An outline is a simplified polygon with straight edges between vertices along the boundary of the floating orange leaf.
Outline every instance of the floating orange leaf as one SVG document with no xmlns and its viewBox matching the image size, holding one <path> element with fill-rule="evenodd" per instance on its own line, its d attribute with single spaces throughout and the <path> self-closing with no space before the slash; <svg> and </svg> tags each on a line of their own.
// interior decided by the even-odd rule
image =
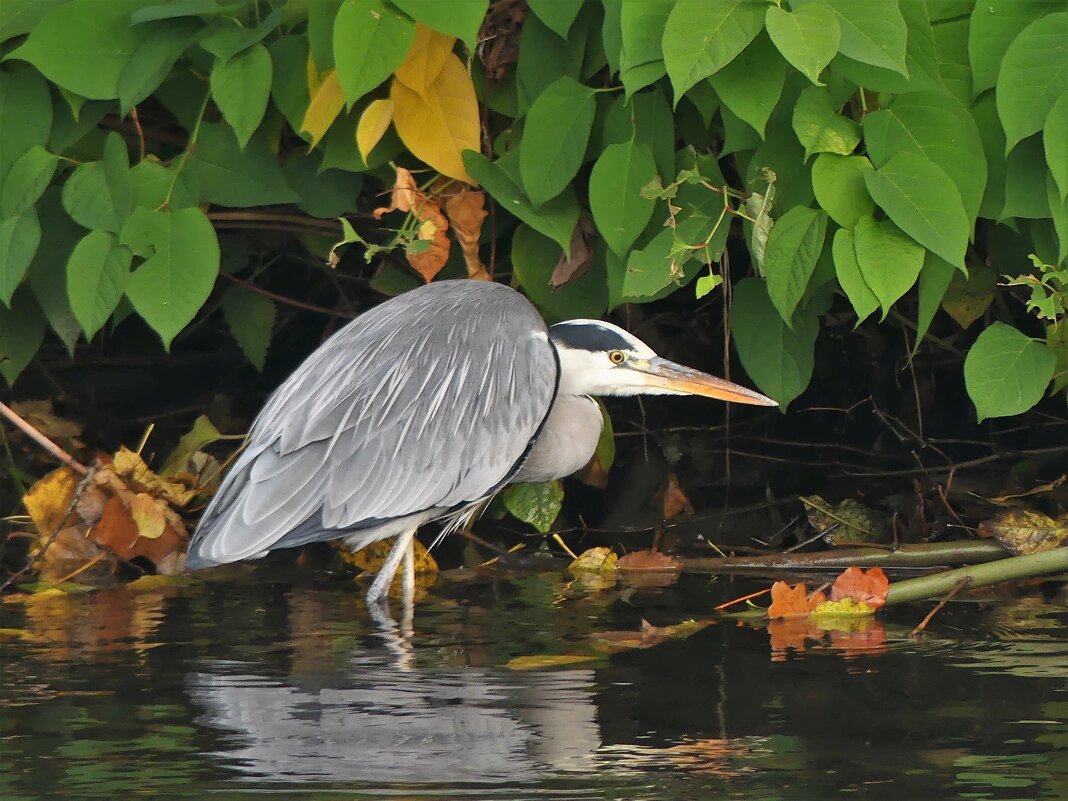
<svg viewBox="0 0 1068 801">
<path fill-rule="evenodd" d="M 865 572 L 856 566 L 851 566 L 838 576 L 831 589 L 831 601 L 838 601 L 848 598 L 876 609 L 884 605 L 889 589 L 889 582 L 883 570 L 877 566 Z"/>
<path fill-rule="evenodd" d="M 330 70 L 312 97 L 308 108 L 301 126 L 301 133 L 309 133 L 312 138 L 310 147 L 314 148 L 319 142 L 339 115 L 344 107 L 345 99 L 336 70 Z"/>
<path fill-rule="evenodd" d="M 814 593 L 810 596 L 804 583 L 797 584 L 792 587 L 783 581 L 778 581 L 773 584 L 771 591 L 772 603 L 767 612 L 770 618 L 779 618 L 797 616 L 801 615 L 806 616 L 827 599 L 823 592 Z"/>
<path fill-rule="evenodd" d="M 366 163 L 371 152 L 387 131 L 392 121 L 393 115 L 393 102 L 385 99 L 379 99 L 371 102 L 360 116 L 355 135 L 358 150 L 362 159 Z"/>
<path fill-rule="evenodd" d="M 399 80 L 392 81 L 391 96 L 394 106 L 394 124 L 398 134 L 411 153 L 443 174 L 474 185 L 463 164 L 462 152 L 469 149 L 480 151 L 480 121 L 476 96 L 471 79 L 459 58 L 450 52 L 446 58 L 440 73 L 422 95 Z"/>
<path fill-rule="evenodd" d="M 417 251 L 410 248 L 406 255 L 410 265 L 429 283 L 444 266 L 448 259 L 451 246 L 447 233 L 449 223 L 440 212 L 436 203 L 429 201 L 419 209 L 423 219 L 417 230 L 417 242 L 429 242 L 429 246 Z"/>
<path fill-rule="evenodd" d="M 618 560 L 617 567 L 620 571 L 636 571 L 677 572 L 681 570 L 682 565 L 680 561 L 659 551 L 649 550 L 638 550 L 625 555 Z"/>
<path fill-rule="evenodd" d="M 483 193 L 463 187 L 457 191 L 447 190 L 445 194 L 445 211 L 451 223 L 454 236 L 460 244 L 467 268 L 468 278 L 480 280 L 489 280 L 490 276 L 479 256 L 479 243 L 483 222 L 487 215 L 484 205 L 485 201 Z"/>
<path fill-rule="evenodd" d="M 454 45 L 455 38 L 432 30 L 417 22 L 414 41 L 405 59 L 395 71 L 395 78 L 420 95 L 426 98 L 433 90 L 433 84 L 441 74 Z"/>
</svg>

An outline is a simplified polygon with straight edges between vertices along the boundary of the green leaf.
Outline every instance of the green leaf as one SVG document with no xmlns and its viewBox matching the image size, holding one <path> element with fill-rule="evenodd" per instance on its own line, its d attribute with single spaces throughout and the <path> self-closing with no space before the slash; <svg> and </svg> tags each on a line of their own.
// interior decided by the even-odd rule
<svg viewBox="0 0 1068 801">
<path fill-rule="evenodd" d="M 1046 197 L 1046 181 L 1048 173 L 1045 162 L 1042 142 L 1038 136 L 1032 136 L 1020 143 L 1009 155 L 1006 161 L 1005 184 L 1005 203 L 999 217 L 1005 219 L 1015 217 L 1029 219 L 1041 219 L 1051 216 Z"/>
<path fill-rule="evenodd" d="M 84 331 L 86 340 L 90 341 L 113 313 L 125 291 L 130 272 L 133 254 L 130 249 L 120 244 L 114 234 L 100 229 L 89 233 L 75 247 L 67 264 L 66 281 L 70 308 Z"/>
<path fill-rule="evenodd" d="M 928 250 L 919 277 L 917 331 L 912 353 L 916 353 L 929 328 L 934 316 L 943 300 L 954 274 L 958 272 L 955 267 Z"/>
<path fill-rule="evenodd" d="M 22 68 L 10 71 L 0 69 L 0 182 L 6 177 L 7 173 L 18 159 L 35 145 L 44 146 L 48 141 L 53 119 L 52 104 L 47 84 L 34 69 Z"/>
<path fill-rule="evenodd" d="M 905 233 L 955 266 L 963 267 L 971 227 L 955 184 L 940 167 L 923 156 L 910 152 L 903 152 L 895 155 L 878 170 L 865 174 L 865 182 L 873 199 Z"/>
<path fill-rule="evenodd" d="M 793 111 L 792 126 L 794 131 L 805 150 L 805 160 L 814 153 L 834 153 L 842 155 L 850 155 L 860 141 L 860 126 L 855 122 L 836 113 L 832 105 L 830 92 L 826 88 L 808 87 L 802 91 Z"/>
<path fill-rule="evenodd" d="M 268 298 L 234 285 L 223 295 L 222 308 L 226 320 L 234 337 L 247 359 L 259 372 L 263 371 L 266 357 L 276 316 L 276 307 L 274 302 Z"/>
<path fill-rule="evenodd" d="M 334 218 L 356 209 L 360 191 L 363 185 L 363 175 L 334 169 L 319 171 L 319 165 L 316 157 L 291 158 L 283 167 L 283 172 L 289 185 L 301 195 L 302 199 L 298 204 L 301 209 L 311 216 L 325 219 Z"/>
<path fill-rule="evenodd" d="M 32 360 L 43 340 L 45 331 L 45 320 L 28 286 L 18 291 L 10 309 L 0 304 L 0 371 L 9 385 L 13 384 L 19 375 Z"/>
<path fill-rule="evenodd" d="M 298 35 L 280 37 L 268 45 L 273 67 L 271 96 L 275 104 L 285 117 L 293 131 L 299 131 L 302 126 L 305 114 L 310 102 L 310 97 L 307 79 L 307 64 L 309 56 L 308 41 L 307 37 Z"/>
<path fill-rule="evenodd" d="M 481 154 L 468 150 L 463 155 L 465 169 L 505 210 L 557 243 L 562 250 L 569 252 L 572 233 L 578 221 L 580 210 L 573 193 L 570 189 L 539 208 L 535 209 L 520 187 L 514 174 L 517 170 L 514 164 L 504 164 L 505 158 L 492 163 Z"/>
<path fill-rule="evenodd" d="M 12 298 L 36 253 L 41 237 L 41 231 L 36 211 L 32 207 L 20 213 L 0 219 L 0 301 L 10 307 Z"/>
<path fill-rule="evenodd" d="M 562 38 L 567 40 L 569 31 L 577 16 L 583 4 L 583 0 L 528 0 L 528 4 L 531 10 L 544 24 Z"/>
<path fill-rule="evenodd" d="M 560 194 L 575 176 L 584 156 L 596 109 L 593 90 L 566 76 L 554 82 L 535 100 L 527 115 L 519 157 L 519 169 L 523 186 L 533 205 L 537 207 Z"/>
<path fill-rule="evenodd" d="M 279 8 L 266 15 L 254 28 L 247 28 L 240 24 L 236 24 L 234 19 L 225 17 L 213 23 L 198 40 L 199 46 L 220 61 L 228 61 L 239 53 L 259 43 L 278 28 L 281 21 L 283 9 Z M 320 1 L 315 5 L 325 5 Z"/>
<path fill-rule="evenodd" d="M 988 93 L 975 102 L 970 111 L 981 137 L 986 160 L 987 181 L 978 216 L 987 219 L 1000 220 L 1005 204 L 1006 161 L 1004 154 L 1005 148 L 1005 139 L 998 117 L 993 93 Z"/>
<path fill-rule="evenodd" d="M 844 228 L 838 230 L 835 234 L 832 246 L 832 252 L 836 275 L 840 285 L 853 307 L 858 317 L 854 329 L 879 307 L 879 300 L 865 281 L 856 256 L 853 232 Z"/>
<path fill-rule="evenodd" d="M 816 2 L 801 6 L 792 12 L 776 6 L 769 6 L 766 15 L 767 32 L 783 57 L 800 71 L 816 86 L 824 85 L 819 79 L 821 72 L 837 54 L 841 38 L 841 29 L 834 13 L 824 3 Z"/>
<path fill-rule="evenodd" d="M 1049 14 L 1029 24 L 1008 47 L 998 74 L 996 96 L 997 109 L 1007 138 L 1006 152 L 1011 151 L 1019 141 L 1041 130 L 1047 117 L 1057 101 L 1068 89 L 1068 60 L 1065 56 L 1065 41 L 1068 30 L 1068 12 Z"/>
<path fill-rule="evenodd" d="M 75 345 L 83 330 L 71 311 L 67 289 L 66 266 L 70 255 L 84 231 L 68 217 L 62 207 L 60 187 L 51 187 L 44 195 L 36 208 L 42 233 L 42 240 L 48 244 L 43 248 L 39 247 L 29 268 L 28 278 L 41 308 L 50 326 L 66 346 L 69 354 L 73 356 Z"/>
<path fill-rule="evenodd" d="M 139 255 L 148 257 L 133 273 L 127 283 L 126 294 L 134 308 L 161 337 L 167 351 L 174 338 L 194 317 L 210 294 L 219 271 L 220 255 L 215 231 L 207 217 L 198 208 L 158 211 L 139 208 L 130 217 L 122 232 L 121 241 Z"/>
<path fill-rule="evenodd" d="M 581 29 L 576 29 L 572 36 L 576 41 L 565 41 L 547 27 L 535 15 L 528 15 L 523 25 L 522 40 L 523 44 L 519 51 L 515 75 L 518 107 L 524 115 L 531 105 L 552 83 L 565 76 L 575 79 L 580 78 L 584 49 L 578 46 L 576 34 L 582 34 Z"/>
<path fill-rule="evenodd" d="M 68 0 L 5 0 L 0 5 L 0 41 L 5 41 L 9 39 L 29 33 L 36 25 L 54 6 L 62 4 Z"/>
<path fill-rule="evenodd" d="M 1047 198 L 1054 228 L 1057 236 L 1058 243 L 1056 260 L 1050 260 L 1059 265 L 1064 264 L 1066 256 L 1068 256 L 1068 202 L 1062 199 L 1053 180 L 1052 176 L 1047 176 Z"/>
<path fill-rule="evenodd" d="M 207 17 L 221 15 L 231 15 L 241 11 L 245 4 L 244 0 L 236 0 L 230 3 L 226 3 L 222 0 L 160 0 L 160 4 L 152 5 L 141 3 L 143 7 L 131 13 L 131 22 L 136 25 L 151 21 L 171 19 L 194 16 Z"/>
<path fill-rule="evenodd" d="M 622 41 L 622 51 L 620 55 L 620 77 L 628 97 L 647 85 L 654 83 L 666 74 L 662 42 L 667 18 L 675 4 L 675 0 L 625 0 L 620 11 L 620 21 Z"/>
<path fill-rule="evenodd" d="M 335 20 L 333 37 L 335 65 L 344 94 L 350 106 L 388 78 L 405 58 L 414 41 L 415 27 L 413 22 L 389 8 L 380 0 L 344 0 Z"/>
<path fill-rule="evenodd" d="M 949 176 L 957 187 L 970 223 L 977 217 L 987 181 L 986 161 L 979 129 L 968 111 L 949 93 L 942 91 L 912 92 L 897 98 L 887 109 L 864 115 L 863 126 L 868 155 L 878 169 L 898 153 L 909 152 L 925 157 L 942 168 Z"/>
<path fill-rule="evenodd" d="M 201 26 L 198 22 L 191 20 L 180 20 L 161 26 L 153 26 L 151 37 L 140 43 L 121 72 L 117 86 L 121 116 L 125 117 L 131 108 L 145 100 L 157 89 L 186 49 L 192 42 Z"/>
<path fill-rule="evenodd" d="M 226 125 L 219 123 L 203 123 L 200 136 L 186 163 L 185 170 L 192 184 L 198 188 L 199 196 L 202 201 L 233 207 L 247 207 L 296 202 L 301 199 L 288 185 L 274 155 L 270 151 L 266 143 L 255 137 L 245 146 L 244 153 L 240 150 L 233 131 Z"/>
<path fill-rule="evenodd" d="M 814 366 L 814 347 L 819 328 L 818 318 L 801 310 L 792 319 L 792 328 L 783 322 L 768 296 L 763 283 L 757 278 L 745 278 L 732 289 L 731 322 L 732 338 L 745 371 L 761 391 L 776 400 L 784 413 L 792 400 L 801 394 L 809 384 Z"/>
<path fill-rule="evenodd" d="M 602 153 L 591 171 L 589 192 L 590 208 L 599 232 L 611 249 L 621 258 L 625 258 L 628 250 L 650 221 L 656 200 L 644 198 L 640 190 L 658 174 L 651 150 L 647 145 L 632 140 L 626 143 L 609 145 Z"/>
<path fill-rule="evenodd" d="M 1057 186 L 1062 200 L 1068 195 L 1068 92 L 1064 92 L 1054 105 L 1046 119 L 1043 129 L 1043 139 L 1047 164 Z"/>
<path fill-rule="evenodd" d="M 414 19 L 439 32 L 457 37 L 466 44 L 470 53 L 475 50 L 478 34 L 489 5 L 489 0 L 452 0 L 444 4 L 439 0 L 392 0 L 393 4 Z"/>
<path fill-rule="evenodd" d="M 815 2 L 823 2 L 833 11 L 837 18 L 841 33 L 839 51 L 844 55 L 863 63 L 895 71 L 906 77 L 905 57 L 908 31 L 897 0 L 880 0 L 876 2 L 864 0 L 795 0 L 793 7 L 800 8 Z"/>
<path fill-rule="evenodd" d="M 72 219 L 87 229 L 101 229 L 117 233 L 129 215 L 132 206 L 133 192 L 125 143 L 117 133 L 110 133 L 105 143 L 103 161 L 84 163 L 77 168 L 63 186 L 63 205 Z"/>
<path fill-rule="evenodd" d="M 688 89 L 701 80 L 713 75 L 732 61 L 763 29 L 766 4 L 752 0 L 677 0 L 668 17 L 664 29 L 662 46 L 665 67 L 673 86 L 676 105 Z"/>
<path fill-rule="evenodd" d="M 893 222 L 887 221 L 876 222 L 872 217 L 865 217 L 858 222 L 854 230 L 854 245 L 857 261 L 865 282 L 878 299 L 882 308 L 884 320 L 891 306 L 914 285 L 924 264 L 925 250 L 899 229 Z"/>
<path fill-rule="evenodd" d="M 1063 0 L 984 0 L 975 4 L 969 21 L 968 46 L 972 76 L 972 95 L 977 97 L 984 91 L 995 86 L 1002 60 L 1009 46 L 1022 30 L 1035 20 L 1049 12 L 1063 7 Z"/>
<path fill-rule="evenodd" d="M 766 124 L 782 93 L 786 76 L 786 64 L 766 35 L 761 34 L 733 60 L 708 80 L 724 104 L 735 114 L 755 129 L 763 139 Z M 697 83 L 694 88 L 703 84 Z"/>
<path fill-rule="evenodd" d="M 169 208 L 174 209 L 186 208 L 197 205 L 198 199 L 195 193 L 188 185 L 184 173 L 176 173 L 176 168 L 169 168 L 150 157 L 136 164 L 130 171 L 130 180 L 133 192 L 133 207 L 157 208 L 162 206 L 170 193 Z"/>
<path fill-rule="evenodd" d="M 90 99 L 108 99 L 117 97 L 120 76 L 139 45 L 154 33 L 155 25 L 130 26 L 130 13 L 143 4 L 143 0 L 111 0 L 105 3 L 94 0 L 73 0 L 50 10 L 32 30 L 27 40 L 7 57 L 21 59 L 31 63 L 50 80 L 69 91 Z"/>
<path fill-rule="evenodd" d="M 1052 377 L 1056 361 L 1055 355 L 1041 342 L 1028 337 L 1014 328 L 996 321 L 981 333 L 969 351 L 964 364 L 965 387 L 975 406 L 979 422 L 992 417 L 1004 417 L 1023 413 L 1036 404 L 1041 398 Z"/>
<path fill-rule="evenodd" d="M 562 287 L 554 289 L 549 284 L 554 269 L 562 254 L 560 246 L 531 227 L 519 225 L 513 235 L 511 257 L 515 277 L 533 303 L 551 320 L 600 317 L 607 307 L 607 282 L 603 258 L 594 257 L 587 272 Z"/>
<path fill-rule="evenodd" d="M 873 213 L 875 207 L 864 181 L 865 174 L 873 171 L 873 167 L 865 156 L 846 156 L 824 153 L 815 158 L 812 169 L 812 184 L 816 199 L 821 207 L 828 212 L 831 219 L 844 228 L 852 228 L 858 220 Z"/>
<path fill-rule="evenodd" d="M 515 517 L 534 526 L 538 531 L 545 533 L 550 530 L 561 509 L 564 496 L 563 486 L 559 480 L 540 483 L 522 483 L 509 486 L 502 493 L 502 500 L 507 510 Z"/>
<path fill-rule="evenodd" d="M 777 175 L 775 206 L 780 209 L 788 209 L 794 206 L 809 206 L 814 198 L 811 180 L 811 169 L 805 164 L 805 152 L 793 130 L 783 120 L 777 124 L 772 124 L 767 130 L 765 141 L 757 147 L 745 168 L 746 186 L 754 185 L 761 180 L 763 168 L 769 168 Z"/>
<path fill-rule="evenodd" d="M 244 150 L 248 141 L 262 120 L 267 106 L 272 80 L 272 64 L 269 52 L 262 44 L 257 44 L 241 52 L 226 62 L 216 60 L 210 77 L 211 91 L 216 104 L 236 135 L 240 149 Z"/>
<path fill-rule="evenodd" d="M 58 157 L 49 152 L 39 145 L 35 145 L 23 154 L 13 165 L 3 181 L 0 190 L 0 217 L 8 217 L 22 213 L 33 206 L 41 196 L 51 180 L 58 163 Z"/>
<path fill-rule="evenodd" d="M 827 216 L 824 212 L 795 205 L 774 223 L 769 235 L 765 251 L 764 267 L 768 294 L 783 321 L 790 325 L 795 310 L 803 297 L 822 249 L 826 232 Z"/>
</svg>

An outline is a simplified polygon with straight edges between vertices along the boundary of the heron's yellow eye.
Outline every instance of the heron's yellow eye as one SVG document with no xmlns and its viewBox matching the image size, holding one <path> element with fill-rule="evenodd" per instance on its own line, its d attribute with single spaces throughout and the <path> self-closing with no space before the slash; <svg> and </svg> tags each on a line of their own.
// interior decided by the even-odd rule
<svg viewBox="0 0 1068 801">
<path fill-rule="evenodd" d="M 624 353 L 621 351 L 616 350 L 609 353 L 609 358 L 612 363 L 618 365 L 624 362 L 626 357 Z"/>
</svg>

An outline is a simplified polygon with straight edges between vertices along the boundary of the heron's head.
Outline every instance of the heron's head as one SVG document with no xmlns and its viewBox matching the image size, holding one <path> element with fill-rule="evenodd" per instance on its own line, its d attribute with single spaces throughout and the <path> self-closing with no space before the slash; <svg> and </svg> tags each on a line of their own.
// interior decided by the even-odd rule
<svg viewBox="0 0 1068 801">
<path fill-rule="evenodd" d="M 696 395 L 737 403 L 766 406 L 777 406 L 776 401 L 739 385 L 661 358 L 643 342 L 617 326 L 598 320 L 572 320 L 551 326 L 549 336 L 559 355 L 561 368 L 560 393 L 569 395 L 624 396 L 645 394 Z"/>
</svg>

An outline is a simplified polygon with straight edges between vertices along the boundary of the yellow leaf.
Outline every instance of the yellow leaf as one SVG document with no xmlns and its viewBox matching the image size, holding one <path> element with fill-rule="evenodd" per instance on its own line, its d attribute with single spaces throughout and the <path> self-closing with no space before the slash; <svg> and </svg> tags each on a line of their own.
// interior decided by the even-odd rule
<svg viewBox="0 0 1068 801">
<path fill-rule="evenodd" d="M 166 527 L 166 520 L 158 502 L 149 493 L 137 493 L 130 504 L 130 515 L 136 525 L 139 537 L 150 539 L 157 539 L 161 537 Z"/>
<path fill-rule="evenodd" d="M 80 478 L 69 467 L 61 467 L 48 474 L 35 483 L 25 495 L 23 501 L 41 537 L 48 537 L 63 524 Z"/>
<path fill-rule="evenodd" d="M 309 93 L 309 97 L 314 97 L 322 84 L 318 70 L 311 53 L 309 52 L 306 65 L 307 77 L 307 82 Z"/>
<path fill-rule="evenodd" d="M 569 565 L 568 570 L 573 574 L 592 573 L 606 575 L 613 574 L 617 567 L 618 557 L 609 547 L 595 547 L 585 551 Z"/>
<path fill-rule="evenodd" d="M 404 61 L 395 71 L 394 76 L 408 88 L 426 98 L 431 92 L 433 85 L 442 72 L 448 58 L 452 53 L 455 37 L 447 36 L 432 30 L 417 22 L 415 40 Z"/>
<path fill-rule="evenodd" d="M 868 616 L 875 613 L 875 608 L 865 603 L 847 597 L 837 601 L 825 601 L 821 603 L 812 610 L 811 615 L 815 617 L 823 616 L 836 617 Z"/>
<path fill-rule="evenodd" d="M 393 101 L 384 99 L 379 99 L 371 102 L 363 112 L 358 123 L 355 136 L 358 149 L 362 159 L 367 162 L 370 153 L 378 143 L 386 132 L 393 119 Z"/>
<path fill-rule="evenodd" d="M 541 654 L 515 657 L 504 664 L 506 668 L 518 671 L 535 670 L 551 668 L 596 660 L 599 657 L 579 654 Z"/>
<path fill-rule="evenodd" d="M 392 82 L 391 96 L 394 106 L 394 124 L 401 139 L 414 155 L 444 175 L 475 185 L 463 166 L 462 152 L 468 149 L 480 151 L 480 126 L 477 102 L 472 82 L 459 58 L 449 53 L 440 74 L 422 96 L 397 79 Z"/>
<path fill-rule="evenodd" d="M 315 147 L 325 134 L 344 107 L 345 99 L 336 70 L 330 70 L 321 85 L 312 97 L 311 101 L 301 126 L 301 133 L 308 133 L 312 136 L 311 147 Z"/>
</svg>

